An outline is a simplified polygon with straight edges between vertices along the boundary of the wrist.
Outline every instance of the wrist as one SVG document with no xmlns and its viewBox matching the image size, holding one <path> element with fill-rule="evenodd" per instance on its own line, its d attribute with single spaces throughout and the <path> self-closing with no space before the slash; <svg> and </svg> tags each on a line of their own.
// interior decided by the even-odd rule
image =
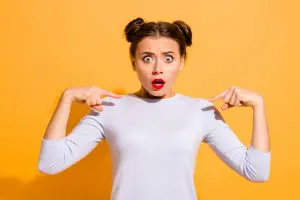
<svg viewBox="0 0 300 200">
<path fill-rule="evenodd" d="M 65 89 L 61 96 L 61 100 L 67 102 L 72 103 L 74 99 L 72 93 L 71 95 L 71 91 L 69 89 Z"/>
<path fill-rule="evenodd" d="M 260 95 L 252 106 L 253 110 L 261 109 L 264 108 L 264 101 L 262 97 Z"/>
</svg>

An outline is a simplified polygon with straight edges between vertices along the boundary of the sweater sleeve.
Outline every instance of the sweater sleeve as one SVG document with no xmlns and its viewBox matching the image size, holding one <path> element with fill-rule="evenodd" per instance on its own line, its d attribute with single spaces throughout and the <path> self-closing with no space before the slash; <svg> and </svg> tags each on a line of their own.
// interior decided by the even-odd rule
<svg viewBox="0 0 300 200">
<path fill-rule="evenodd" d="M 210 102 L 208 100 L 206 106 L 202 110 L 204 114 L 203 118 L 204 122 L 204 126 L 205 136 L 203 142 L 208 144 L 220 159 L 224 161 L 225 163 L 239 174 L 249 180 L 253 182 L 264 182 L 268 180 L 270 172 L 270 166 L 271 152 L 265 152 L 255 148 L 251 144 L 248 148 L 241 142 L 228 125 L 223 118 L 221 114 L 215 106 Z"/>
<path fill-rule="evenodd" d="M 101 120 L 101 115 L 102 113 L 94 109 L 90 109 L 90 110 L 80 121 L 73 129 L 68 135 L 61 139 L 49 139 L 41 138 L 41 146 L 38 163 L 38 168 L 40 172 L 45 174 L 52 175 L 61 172 L 74 164 L 86 156 L 95 148 L 97 144 L 105 139 L 104 130 L 103 124 Z"/>
</svg>

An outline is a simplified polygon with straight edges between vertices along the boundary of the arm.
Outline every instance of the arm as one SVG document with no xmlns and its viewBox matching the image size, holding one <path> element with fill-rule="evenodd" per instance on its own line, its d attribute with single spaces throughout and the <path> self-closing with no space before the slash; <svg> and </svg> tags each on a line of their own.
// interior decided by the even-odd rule
<svg viewBox="0 0 300 200">
<path fill-rule="evenodd" d="M 230 167 L 238 173 L 247 179 L 253 182 L 264 182 L 268 180 L 270 171 L 270 166 L 271 152 L 267 151 L 262 151 L 266 149 L 264 145 L 268 143 L 266 139 L 267 132 L 263 132 L 267 129 L 262 129 L 263 134 L 259 134 L 261 133 L 260 127 L 266 127 L 263 121 L 260 121 L 262 117 L 262 111 L 257 108 L 254 114 L 254 127 L 252 140 L 253 142 L 248 148 L 241 142 L 228 125 L 224 120 L 218 109 L 210 102 L 208 100 L 206 106 L 202 109 L 203 113 L 203 122 L 204 126 L 205 136 L 203 141 L 209 145 L 218 156 L 221 159 Z"/>
<path fill-rule="evenodd" d="M 72 103 L 72 98 L 66 90 L 65 90 L 61 96 L 59 102 L 51 119 L 49 123 L 43 138 L 48 139 L 55 139 L 55 140 L 64 138 L 66 134 L 66 128 L 69 116 Z"/>
<path fill-rule="evenodd" d="M 56 174 L 66 169 L 80 160 L 91 152 L 96 146 L 99 142 L 105 139 L 104 130 L 101 123 L 100 117 L 101 113 L 91 109 L 89 113 L 80 120 L 76 127 L 72 130 L 70 134 L 66 136 L 66 127 L 69 116 L 72 101 L 65 93 L 61 98 L 54 114 L 48 126 L 45 134 L 41 142 L 41 146 L 39 158 L 38 163 L 38 167 L 39 171 L 45 174 Z"/>
<path fill-rule="evenodd" d="M 267 120 L 265 114 L 265 108 L 263 100 L 264 99 L 260 99 L 260 100 L 256 105 L 252 107 L 253 111 L 253 132 L 251 141 L 251 145 L 261 151 L 268 152 L 270 151 L 269 133 L 268 129 Z"/>
</svg>

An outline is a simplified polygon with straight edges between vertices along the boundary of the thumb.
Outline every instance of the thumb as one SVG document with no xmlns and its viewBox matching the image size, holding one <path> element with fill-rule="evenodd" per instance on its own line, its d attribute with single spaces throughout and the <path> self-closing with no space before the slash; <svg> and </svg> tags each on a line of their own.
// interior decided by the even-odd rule
<svg viewBox="0 0 300 200">
<path fill-rule="evenodd" d="M 101 112 L 102 111 L 104 110 L 103 106 L 99 105 L 95 105 L 91 107 Z"/>
<path fill-rule="evenodd" d="M 226 104 L 223 104 L 221 108 L 222 110 L 226 110 L 233 107 L 233 106 L 228 103 L 224 103 Z"/>
</svg>

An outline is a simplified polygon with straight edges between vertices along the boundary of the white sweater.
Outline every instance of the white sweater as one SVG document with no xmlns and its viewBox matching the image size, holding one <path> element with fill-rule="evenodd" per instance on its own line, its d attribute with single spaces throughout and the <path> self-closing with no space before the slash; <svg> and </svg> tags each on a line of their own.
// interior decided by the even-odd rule
<svg viewBox="0 0 300 200">
<path fill-rule="evenodd" d="M 196 158 L 201 142 L 207 143 L 217 155 L 221 159 L 231 168 L 244 177 L 253 182 L 263 182 L 269 179 L 271 152 L 263 152 L 251 146 L 245 147 L 224 120 L 214 105 L 205 99 L 191 97 L 178 93 L 172 97 L 158 100 L 137 97 L 132 93 L 118 99 L 107 97 L 103 98 L 104 111 L 100 112 L 92 109 L 84 116 L 73 130 L 65 138 L 57 140 L 42 139 L 38 168 L 40 172 L 47 174 L 56 174 L 71 166 L 89 154 L 96 146 L 100 142 L 106 139 L 109 145 L 113 163 L 113 183 L 110 200 L 197 200 L 194 182 L 194 173 Z"/>
</svg>

